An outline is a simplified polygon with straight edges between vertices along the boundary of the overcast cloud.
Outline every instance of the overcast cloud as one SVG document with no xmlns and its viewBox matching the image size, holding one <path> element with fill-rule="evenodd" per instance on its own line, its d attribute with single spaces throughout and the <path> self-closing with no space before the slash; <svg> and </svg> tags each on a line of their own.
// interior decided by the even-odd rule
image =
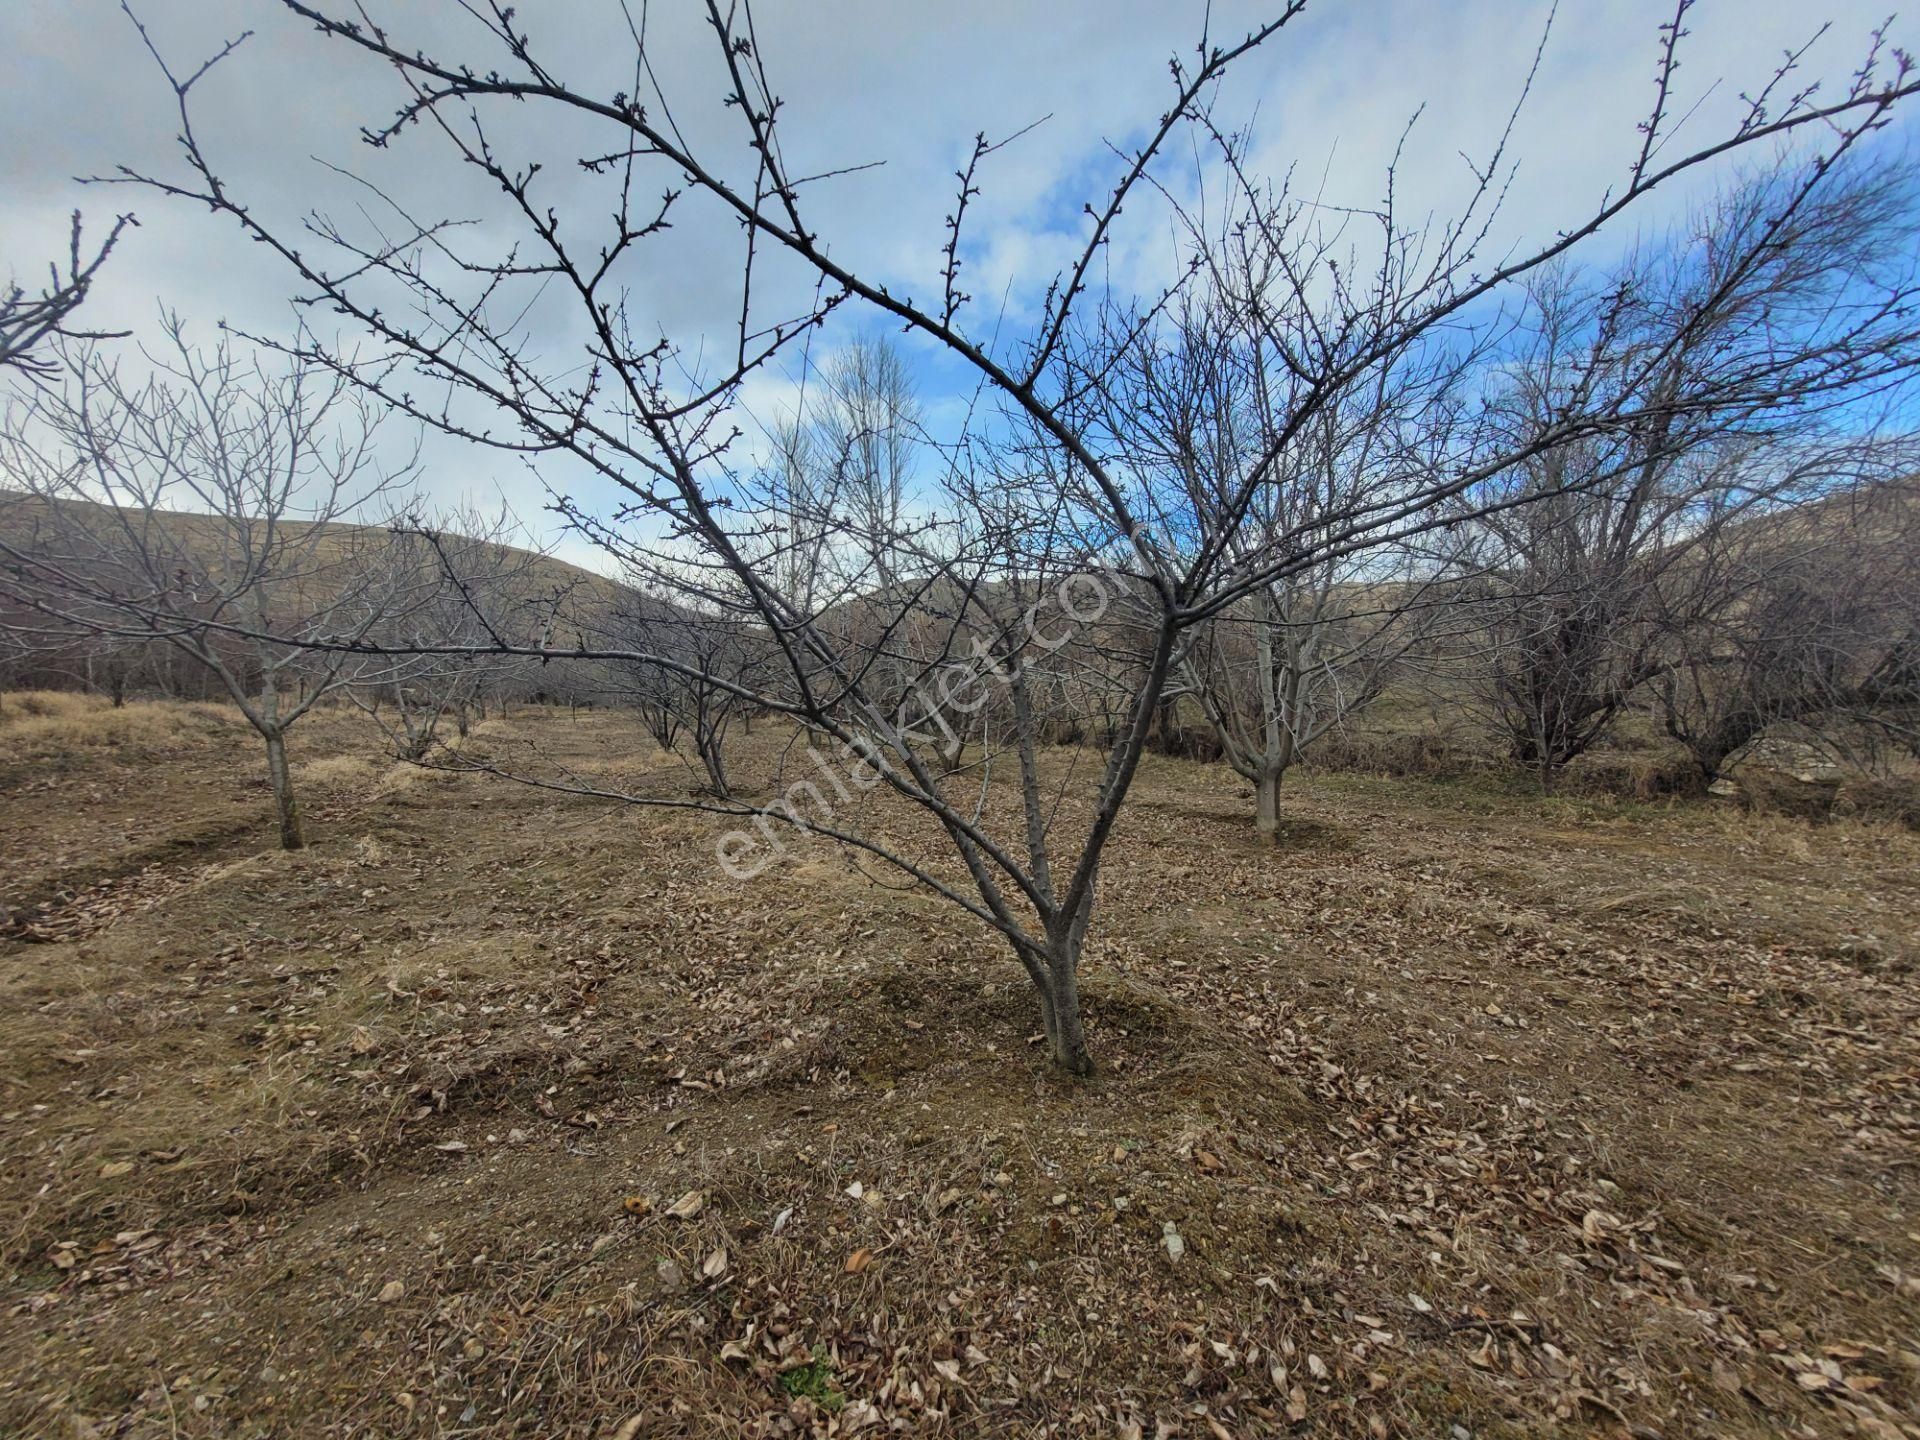
<svg viewBox="0 0 1920 1440">
<path fill-rule="evenodd" d="M 811 220 L 840 258 L 895 289 L 931 297 L 957 168 L 977 130 L 996 138 L 1050 117 L 988 163 L 965 250 L 979 332 L 1002 304 L 1016 326 L 1085 232 L 1080 209 L 1116 171 L 1107 141 L 1124 145 L 1155 119 L 1168 95 L 1167 57 L 1192 48 L 1205 7 L 1151 0 L 951 4 L 763 0 L 755 15 L 761 50 L 786 109 L 784 151 L 794 173 L 885 162 L 810 191 Z M 80 206 L 97 233 L 123 208 L 139 217 L 89 303 L 89 324 L 150 331 L 158 302 L 180 309 L 207 338 L 222 318 L 257 332 L 288 333 L 293 277 L 228 223 L 148 193 L 82 188 L 73 177 L 131 168 L 178 173 L 171 94 L 111 0 L 8 0 L 0 73 L 6 204 L 0 208 L 0 269 L 32 282 L 64 242 L 67 213 Z M 1318 4 L 1236 72 L 1219 100 L 1223 117 L 1256 121 L 1261 163 L 1275 177 L 1291 166 L 1335 203 L 1371 202 L 1407 121 L 1425 105 L 1401 173 L 1402 206 L 1447 215 L 1472 182 L 1462 151 L 1483 159 L 1506 119 L 1549 13 L 1533 0 L 1379 0 Z M 384 120 L 400 95 L 393 75 L 296 21 L 270 0 L 143 0 L 136 7 L 171 60 L 188 68 L 247 28 L 256 34 L 196 92 L 196 124 L 226 179 L 261 212 L 286 219 L 315 207 L 350 217 L 371 198 L 326 167 L 350 168 L 427 213 L 499 222 L 497 207 L 448 166 L 444 144 L 420 130 L 379 154 L 358 143 L 359 126 Z M 1636 0 L 1563 2 L 1518 133 L 1519 180 L 1506 209 L 1508 235 L 1541 237 L 1575 219 L 1625 173 L 1652 84 L 1663 5 Z M 1832 22 L 1807 71 L 1841 87 L 1884 15 L 1884 0 L 1708 0 L 1692 18 L 1680 107 L 1701 139 L 1725 127 L 1743 88 L 1764 82 L 1782 52 Z M 629 278 L 635 314 L 681 341 L 728 345 L 738 303 L 739 226 L 710 207 L 687 210 Z M 689 138 L 738 166 L 748 162 L 736 117 L 722 109 L 712 40 L 691 0 L 655 1 L 648 22 L 654 67 Z M 614 0 L 523 3 L 520 18 L 557 72 L 594 94 L 634 90 L 633 48 Z M 504 493 L 531 519 L 543 498 L 538 480 L 511 458 L 438 440 L 428 447 L 430 490 L 441 499 Z M 550 203 L 605 206 L 571 170 L 595 136 L 540 128 L 552 113 L 526 108 L 515 139 L 522 156 L 550 162 Z M 398 36 L 484 63 L 498 58 L 451 2 L 384 5 Z M 1151 283 L 1172 255 L 1165 226 L 1143 214 L 1112 257 L 1120 283 Z M 966 377 L 934 355 L 914 352 L 925 401 L 936 420 L 964 398 Z M 1271 7 L 1216 0 L 1214 33 L 1237 36 Z M 558 312 L 543 339 L 557 363 L 571 364 L 568 317 Z M 779 405 L 778 376 L 755 382 L 761 409 Z M 1891 38 L 1914 44 L 1913 27 L 1895 23 Z"/>
</svg>

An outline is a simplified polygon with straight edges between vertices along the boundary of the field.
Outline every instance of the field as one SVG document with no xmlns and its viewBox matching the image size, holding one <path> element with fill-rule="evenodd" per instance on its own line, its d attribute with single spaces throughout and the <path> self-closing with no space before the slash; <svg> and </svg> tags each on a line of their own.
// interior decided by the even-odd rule
<svg viewBox="0 0 1920 1440">
<path fill-rule="evenodd" d="M 270 850 L 269 801 L 252 737 L 221 708 L 7 699 L 0 712 L 0 1434 L 41 1437 L 910 1435 L 1920 1436 L 1920 835 L 1888 826 L 1757 816 L 1716 806 L 1497 795 L 1475 785 L 1323 775 L 1290 779 L 1280 844 L 1259 842 L 1237 780 L 1222 768 L 1149 757 L 1107 863 L 1086 982 L 1096 1077 L 1068 1081 L 1042 1062 L 1036 1008 L 1012 959 L 970 920 L 821 846 L 739 881 L 714 862 L 717 820 L 394 766 L 356 716 L 323 712 L 292 737 L 312 846 L 292 856 Z M 527 708 L 483 725 L 471 744 L 507 757 L 532 744 L 599 782 L 684 799 L 689 776 L 623 716 Z M 737 770 L 765 786 L 788 738 L 756 723 Z M 876 803 L 861 823 L 903 835 L 910 818 Z"/>
</svg>

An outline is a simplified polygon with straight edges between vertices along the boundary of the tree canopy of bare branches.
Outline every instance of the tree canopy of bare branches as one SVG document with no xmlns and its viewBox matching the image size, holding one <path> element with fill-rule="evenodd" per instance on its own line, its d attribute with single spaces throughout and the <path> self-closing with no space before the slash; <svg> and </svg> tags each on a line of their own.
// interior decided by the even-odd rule
<svg viewBox="0 0 1920 1440">
<path fill-rule="evenodd" d="M 1488 621 L 1485 695 L 1517 761 L 1534 769 L 1544 784 L 1607 733 L 1632 696 L 1665 671 L 1671 630 L 1721 603 L 1714 570 L 1694 561 L 1727 527 L 1911 462 L 1911 447 L 1873 431 L 1874 405 L 1905 383 L 1920 352 L 1920 331 L 1908 313 L 1920 236 L 1911 172 L 1904 166 L 1845 161 L 1774 165 L 1699 208 L 1684 226 L 1642 246 L 1616 267 L 1587 276 L 1561 267 L 1529 286 L 1524 348 L 1493 405 L 1516 435 L 1537 433 L 1544 420 L 1612 390 L 1623 423 L 1533 452 L 1462 500 L 1481 541 L 1478 588 Z M 1669 396 L 1711 395 L 1711 405 L 1674 407 Z"/>
<path fill-rule="evenodd" d="M 0 433 L 0 464 L 19 489 L 0 515 L 0 592 L 43 638 L 101 637 L 170 646 L 212 674 L 263 740 L 284 848 L 305 843 L 285 747 L 287 732 L 326 695 L 403 660 L 371 659 L 352 650 L 412 598 L 408 569 L 395 566 L 383 531 L 344 523 L 397 492 L 409 475 L 375 455 L 382 417 L 365 393 L 334 372 L 297 360 L 273 369 L 225 336 L 211 351 L 195 348 L 178 318 L 169 317 L 151 376 L 139 381 L 98 347 L 69 346 L 59 384 L 41 386 L 10 411 Z"/>
<path fill-rule="evenodd" d="M 472 53 L 442 54 L 410 35 L 399 7 L 283 0 L 341 54 L 393 74 L 399 108 L 366 131 L 374 148 L 425 145 L 498 197 L 486 226 L 463 229 L 370 178 L 383 218 L 371 226 L 269 215 L 223 180 L 219 137 L 195 129 L 192 91 L 211 70 L 166 65 L 180 104 L 184 167 L 125 179 L 222 213 L 282 259 L 303 295 L 357 332 L 350 349 L 302 335 L 284 343 L 386 405 L 473 442 L 583 466 L 626 496 L 618 514 L 569 507 L 578 529 L 693 612 L 731 616 L 764 636 L 773 659 L 765 680 L 722 682 L 755 708 L 790 718 L 839 748 L 855 787 L 884 787 L 947 839 L 949 864 L 881 843 L 833 810 L 708 800 L 720 813 L 788 821 L 867 852 L 975 916 L 1007 942 L 1033 981 L 1052 1058 L 1073 1073 L 1091 1068 L 1077 979 L 1107 843 L 1120 817 L 1157 709 L 1201 630 L 1354 557 L 1408 544 L 1517 499 L 1483 488 L 1568 445 L 1636 446 L 1643 459 L 1666 454 L 1666 437 L 1798 387 L 1833 395 L 1895 374 L 1908 291 L 1883 296 L 1840 337 L 1802 331 L 1779 362 L 1652 382 L 1829 193 L 1846 160 L 1917 88 L 1902 58 L 1873 43 L 1844 94 L 1796 89 L 1796 57 L 1772 76 L 1742 77 L 1748 108 L 1722 133 L 1687 137 L 1672 97 L 1687 3 L 1658 35 L 1659 80 L 1626 174 L 1580 213 L 1542 220 L 1535 243 L 1493 246 L 1516 126 L 1476 165 L 1477 182 L 1449 220 L 1401 214 L 1391 172 L 1372 214 L 1333 213 L 1252 167 L 1251 139 L 1214 116 L 1220 78 L 1298 22 L 1297 2 L 1230 40 L 1206 33 L 1171 65 L 1170 90 L 1086 209 L 1081 243 L 1027 324 L 1002 326 L 961 289 L 969 196 L 987 183 L 1000 140 L 977 141 L 943 238 L 938 293 L 917 300 L 838 257 L 822 203 L 844 159 L 789 168 L 791 116 L 745 5 L 707 4 L 719 90 L 695 94 L 683 67 L 654 64 L 636 27 L 632 92 L 609 96 L 560 74 L 514 9 L 482 0 Z M 1320 442 L 1414 375 L 1445 393 L 1514 359 L 1509 309 L 1529 285 L 1642 203 L 1733 155 L 1789 151 L 1764 211 L 1738 228 L 1652 348 L 1576 362 L 1554 405 L 1483 420 L 1467 405 L 1422 446 L 1387 447 L 1366 481 L 1297 512 L 1277 498 Z M 800 543 L 886 571 L 859 596 L 807 594 L 764 541 L 781 526 L 737 441 L 745 382 L 838 329 L 901 329 L 975 377 L 974 423 L 944 441 L 901 506 L 880 427 L 854 420 L 858 485 L 814 511 Z M 1118 379 L 1172 340 L 1169 317 L 1189 293 L 1265 350 L 1271 384 L 1244 452 L 1193 487 L 1166 484 L 1147 461 L 1162 441 L 1117 399 Z M 726 345 L 678 346 L 637 298 L 651 243 L 696 205 L 738 223 L 739 326 Z M 1092 619 L 1096 587 L 1105 606 L 1126 598 L 1127 657 L 1112 647 L 1121 718 L 1093 765 L 1048 766 L 1034 693 L 1049 660 Z M 1159 205 L 1181 252 L 1160 292 L 1116 292 L 1101 262 L 1126 219 Z M 984 692 L 999 696 L 996 738 L 975 766 L 954 773 L 928 743 L 926 718 L 972 708 Z M 579 352 L 559 358 L 528 344 L 526 314 L 540 296 L 568 305 Z M 1175 153 L 1196 154 L 1215 209 L 1181 203 L 1163 179 Z M 696 679 L 706 671 L 681 655 L 609 647 L 601 656 Z M 697 106 L 736 126 L 739 145 L 713 146 L 686 119 Z M 553 175 L 597 180 L 601 203 L 552 202 Z M 1632 296 L 1598 308 L 1604 330 Z"/>
</svg>

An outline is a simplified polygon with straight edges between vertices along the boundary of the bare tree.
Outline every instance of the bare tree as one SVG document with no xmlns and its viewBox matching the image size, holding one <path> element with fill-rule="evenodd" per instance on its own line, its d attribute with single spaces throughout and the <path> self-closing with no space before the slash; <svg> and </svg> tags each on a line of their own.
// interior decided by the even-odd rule
<svg viewBox="0 0 1920 1440">
<path fill-rule="evenodd" d="M 754 559 L 768 575 L 768 584 L 785 602 L 804 614 L 813 612 L 822 589 L 828 561 L 827 546 L 837 498 L 832 489 L 834 477 L 819 466 L 815 430 L 798 416 L 782 419 L 773 430 L 775 458 L 764 470 L 765 513 L 763 534 Z"/>
<path fill-rule="evenodd" d="M 885 589 L 893 587 L 900 558 L 893 553 L 897 538 L 905 531 L 904 516 L 921 423 L 919 404 L 897 344 L 889 337 L 861 337 L 829 360 L 821 377 L 827 399 L 816 421 L 818 454 L 828 457 L 834 471 L 831 491 L 847 509 L 847 529 L 866 537 L 865 559 L 870 569 L 867 586 Z"/>
<path fill-rule="evenodd" d="M 935 295 L 921 302 L 842 261 L 810 211 L 829 174 L 791 172 L 781 140 L 787 121 L 745 6 L 706 6 L 724 86 L 708 100 L 746 141 L 734 152 L 688 139 L 701 97 L 658 90 L 687 67 L 654 62 L 636 33 L 635 93 L 611 96 L 561 75 L 511 8 L 473 5 L 491 54 L 437 55 L 375 6 L 285 0 L 289 11 L 407 87 L 399 113 L 368 133 L 377 147 L 428 131 L 500 201 L 487 226 L 461 231 L 376 187 L 391 212 L 363 233 L 333 221 L 287 224 L 232 192 L 192 118 L 192 88 L 207 69 L 168 70 L 180 102 L 185 172 L 138 182 L 217 210 L 284 260 L 309 294 L 361 332 L 357 354 L 297 338 L 291 348 L 365 386 L 381 401 L 476 442 L 570 457 L 625 492 L 628 511 L 608 518 L 572 505 L 575 525 L 700 613 L 729 614 L 767 637 L 779 674 L 742 697 L 838 743 L 845 781 L 769 805 L 687 800 L 726 815 L 790 823 L 864 851 L 958 905 L 1004 938 L 1034 984 L 1052 1058 L 1074 1073 L 1091 1068 L 1077 977 L 1102 865 L 1167 683 L 1193 631 L 1289 576 L 1456 522 L 1452 502 L 1537 452 L 1634 422 L 1644 387 L 1593 388 L 1521 430 L 1464 429 L 1424 482 L 1348 505 L 1245 547 L 1238 544 L 1280 461 L 1325 407 L 1376 387 L 1381 370 L 1500 357 L 1502 299 L 1657 190 L 1737 150 L 1820 139 L 1775 213 L 1784 226 L 1824 192 L 1833 157 L 1853 149 L 1919 87 L 1875 45 L 1839 98 L 1794 92 L 1795 59 L 1748 89 L 1753 101 L 1731 130 L 1686 146 L 1668 109 L 1686 4 L 1661 34 L 1659 85 L 1630 171 L 1585 213 L 1554 218 L 1548 241 L 1488 255 L 1481 252 L 1510 168 L 1503 140 L 1452 221 L 1408 227 L 1388 191 L 1365 238 L 1325 208 L 1246 173 L 1248 144 L 1212 121 L 1217 81 L 1300 14 L 1296 3 L 1229 44 L 1207 35 L 1172 67 L 1173 93 L 1088 212 L 1083 243 L 1024 330 L 974 328 L 962 275 L 966 203 L 996 145 L 982 136 L 963 172 Z M 834 595 L 802 607 L 762 559 L 766 500 L 731 453 L 742 383 L 846 308 L 913 331 L 978 377 L 985 430 L 955 438 L 924 480 L 914 533 L 891 537 L 900 578 L 864 596 L 879 624 L 841 628 Z M 1099 404 L 1098 380 L 1161 323 L 1157 297 L 1099 294 L 1100 262 L 1123 214 L 1148 210 L 1177 135 L 1206 150 L 1206 180 L 1239 196 L 1240 236 L 1273 282 L 1257 300 L 1280 324 L 1281 363 L 1296 380 L 1265 453 L 1243 465 L 1204 517 L 1162 514 L 1130 466 L 1147 441 L 1119 410 Z M 1030 708 L 1003 744 L 1019 799 L 1003 807 L 990 778 L 943 774 L 902 707 L 876 683 L 929 595 L 950 587 L 955 616 L 979 593 L 1006 597 L 963 667 L 1019 716 L 1027 661 L 1043 655 L 1109 576 L 1146 601 L 1124 718 L 1098 764 L 1049 767 Z M 702 204 L 741 226 L 738 334 L 721 350 L 678 350 L 636 306 L 632 276 L 673 218 Z M 844 817 L 859 790 L 885 790 L 948 839 L 947 860 L 886 840 Z M 524 318 L 538 294 L 568 296 L 584 345 L 577 361 L 532 365 Z M 1211 234 L 1187 223 L 1170 286 L 1219 282 Z M 1719 387 L 1662 395 L 1659 411 L 1678 416 L 1728 403 Z M 842 510 L 826 545 L 851 554 L 864 538 Z M 1751 262 L 1776 240 L 1777 225 L 1734 237 Z M 604 657 L 699 673 L 673 656 L 609 651 Z M 604 193 L 556 200 L 550 188 L 562 173 Z M 589 135 L 583 152 L 542 153 L 544 136 Z"/>
<path fill-rule="evenodd" d="M 546 606 L 553 597 L 541 595 L 536 570 L 540 557 L 506 507 L 492 514 L 464 504 L 429 521 L 411 513 L 397 513 L 383 523 L 390 553 L 382 559 L 387 597 L 381 619 L 369 637 L 386 649 L 404 652 L 410 646 L 438 645 L 440 653 L 416 653 L 386 662 L 380 672 L 346 690 L 351 699 L 385 729 L 400 759 L 419 762 L 442 741 L 442 723 L 451 718 L 460 737 L 468 733 L 470 718 L 502 664 L 490 651 L 502 638 L 495 618 Z M 524 615 L 513 624 L 513 635 L 526 634 Z"/>
<path fill-rule="evenodd" d="M 166 667 L 157 664 L 150 644 L 97 635 L 57 636 L 45 634 L 31 613 L 9 604 L 0 596 L 0 690 L 12 688 L 74 689 L 107 698 L 117 708 L 140 689 L 162 688 Z"/>
<path fill-rule="evenodd" d="M 1445 356 L 1429 367 L 1381 366 L 1369 385 L 1332 397 L 1282 443 L 1302 382 L 1285 367 L 1286 346 L 1304 338 L 1284 331 L 1313 317 L 1265 305 L 1273 255 L 1225 243 L 1213 247 L 1223 258 L 1207 291 L 1185 297 L 1160 344 L 1141 343 L 1105 390 L 1150 447 L 1134 461 L 1162 490 L 1155 506 L 1173 530 L 1209 535 L 1222 525 L 1218 509 L 1239 491 L 1249 465 L 1268 470 L 1242 520 L 1225 531 L 1228 552 L 1240 563 L 1254 563 L 1283 544 L 1313 544 L 1357 510 L 1429 485 L 1455 427 L 1460 356 Z M 1257 829 L 1276 834 L 1281 780 L 1307 747 L 1378 698 L 1395 667 L 1435 626 L 1448 565 L 1430 541 L 1370 547 L 1318 560 L 1272 578 L 1196 630 L 1181 654 L 1165 696 L 1196 698 L 1230 766 L 1255 789 Z"/>
<path fill-rule="evenodd" d="M 1528 341 L 1494 407 L 1517 436 L 1537 433 L 1548 418 L 1615 390 L 1624 422 L 1532 453 L 1461 500 L 1483 542 L 1479 588 L 1488 626 L 1483 695 L 1513 755 L 1550 788 L 1561 768 L 1605 736 L 1632 697 L 1666 668 L 1671 624 L 1715 608 L 1714 575 L 1695 555 L 1742 517 L 1816 495 L 1836 476 L 1858 468 L 1863 405 L 1906 380 L 1920 350 L 1920 330 L 1896 310 L 1912 283 L 1919 234 L 1909 169 L 1848 160 L 1825 169 L 1811 193 L 1805 164 L 1786 162 L 1723 193 L 1663 243 L 1645 245 L 1614 270 L 1590 276 L 1565 268 L 1543 275 L 1529 290 Z M 1677 396 L 1714 395 L 1711 407 L 1675 404 Z"/>
<path fill-rule="evenodd" d="M 1861 457 L 1877 470 L 1894 472 L 1894 478 L 1838 477 L 1823 497 L 1789 516 L 1773 516 L 1718 530 L 1692 553 L 1682 596 L 1712 595 L 1710 608 L 1690 603 L 1663 626 L 1670 653 L 1658 685 L 1658 710 L 1668 734 L 1687 749 L 1705 786 L 1720 777 L 1729 760 L 1775 727 L 1789 727 L 1846 755 L 1855 736 L 1911 734 L 1910 717 L 1920 705 L 1920 509 L 1910 479 L 1915 458 L 1911 444 L 1882 443 Z"/>
<path fill-rule="evenodd" d="M 34 378 L 57 375 L 61 363 L 49 348 L 55 340 L 99 339 L 122 333 L 74 330 L 71 317 L 85 299 L 97 274 L 126 229 L 138 223 L 130 213 L 117 217 L 104 240 L 89 256 L 83 247 L 82 214 L 76 210 L 71 217 L 66 265 L 50 263 L 47 287 L 31 293 L 19 282 L 0 288 L 0 372 L 12 370 Z"/>
<path fill-rule="evenodd" d="M 1605 736 L 1638 690 L 1661 673 L 1667 658 L 1661 580 L 1672 593 L 1688 554 L 1735 517 L 1733 507 L 1722 502 L 1732 478 L 1707 450 L 1630 470 L 1633 478 L 1613 488 L 1597 481 L 1613 465 L 1602 445 L 1568 445 L 1528 462 L 1524 483 L 1538 500 L 1481 518 L 1492 545 L 1481 554 L 1478 591 L 1486 624 L 1476 681 L 1514 762 L 1533 771 L 1543 790 L 1551 790 L 1562 769 Z"/>
<path fill-rule="evenodd" d="M 151 377 L 138 382 L 96 347 L 69 350 L 60 386 L 45 385 L 10 410 L 0 436 L 0 464 L 24 493 L 0 538 L 0 590 L 45 638 L 97 637 L 168 645 L 212 673 L 263 740 L 282 846 L 292 850 L 305 843 L 286 752 L 286 735 L 324 696 L 398 662 L 357 657 L 350 648 L 371 637 L 405 589 L 381 532 L 338 523 L 376 507 L 406 481 L 411 461 L 397 468 L 376 461 L 380 408 L 341 376 L 297 360 L 279 371 L 247 358 L 229 337 L 209 352 L 196 349 L 172 316 Z"/>
<path fill-rule="evenodd" d="M 34 293 L 15 280 L 0 288 L 0 375 L 12 372 L 34 383 L 57 373 L 61 362 L 51 349 L 58 341 L 109 338 L 109 332 L 80 331 L 71 327 L 72 316 L 86 297 L 96 275 L 127 228 L 138 224 L 131 213 L 117 217 L 105 240 L 89 257 L 84 250 L 82 216 L 77 210 L 71 215 L 66 269 L 57 262 L 48 264 L 48 285 Z M 44 641 L 33 637 L 31 625 L 10 624 L 0 616 L 0 654 L 7 656 L 6 671 L 16 676 L 60 666 L 64 660 L 80 659 L 90 690 L 103 661 L 115 705 L 122 703 L 131 667 L 126 648 L 93 639 L 78 647 L 63 644 L 49 652 Z"/>
<path fill-rule="evenodd" d="M 726 760 L 726 741 L 733 724 L 742 717 L 761 678 L 758 672 L 766 647 L 760 636 L 749 631 L 732 612 L 696 613 L 635 589 L 616 603 L 612 634 L 627 648 L 673 661 L 671 666 L 638 660 L 621 667 L 628 677 L 619 692 L 640 710 L 648 729 L 663 750 L 679 755 L 683 739 L 690 742 L 699 767 L 705 794 L 725 801 L 734 797 Z"/>
</svg>

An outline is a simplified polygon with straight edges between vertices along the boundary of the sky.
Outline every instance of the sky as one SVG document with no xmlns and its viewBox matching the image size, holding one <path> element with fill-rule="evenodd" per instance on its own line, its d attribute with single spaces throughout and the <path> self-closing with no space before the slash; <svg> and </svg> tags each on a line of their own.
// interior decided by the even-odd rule
<svg viewBox="0 0 1920 1440">
<path fill-rule="evenodd" d="M 1086 234 L 1085 202 L 1098 202 L 1171 93 L 1168 58 L 1191 53 L 1203 26 L 1229 41 L 1275 8 L 1236 0 L 1076 0 L 934 4 L 908 0 L 762 0 L 753 13 L 759 51 L 782 102 L 783 151 L 793 174 L 870 166 L 807 188 L 808 219 L 836 259 L 897 292 L 932 301 L 959 168 L 977 132 L 996 140 L 1033 126 L 984 164 L 963 245 L 970 331 L 985 338 L 1018 335 Z M 1231 73 L 1215 102 L 1223 121 L 1253 127 L 1256 168 L 1276 179 L 1289 172 L 1332 205 L 1377 202 L 1391 157 L 1417 114 L 1396 178 L 1402 214 L 1453 214 L 1501 132 L 1544 34 L 1546 44 L 1508 156 L 1518 164 L 1498 243 L 1538 241 L 1580 218 L 1628 169 L 1653 86 L 1666 5 L 1636 0 L 1437 0 L 1319 0 Z M 163 304 L 209 341 L 221 322 L 273 337 L 292 333 L 298 278 L 226 219 L 148 191 L 78 183 L 120 169 L 179 176 L 173 95 L 115 0 L 8 0 L 0 58 L 0 132 L 16 138 L 0 163 L 0 271 L 33 285 L 64 246 L 68 214 L 79 207 L 97 234 L 123 209 L 138 215 L 87 304 L 87 324 L 152 337 Z M 131 0 L 164 56 L 186 71 L 244 30 L 253 34 L 194 90 L 194 123 L 205 147 L 235 193 L 282 228 L 317 210 L 354 227 L 395 225 L 368 183 L 420 214 L 471 219 L 461 243 L 494 248 L 512 239 L 497 202 L 452 163 L 443 140 L 417 128 L 378 152 L 359 141 L 360 126 L 384 122 L 402 95 L 392 72 L 319 35 L 273 0 Z M 1781 58 L 1830 22 L 1800 76 L 1839 91 L 1885 18 L 1885 0 L 1704 0 L 1689 17 L 1675 111 L 1689 117 L 1674 147 L 1715 137 Z M 671 336 L 689 357 L 730 349 L 739 304 L 740 226 L 714 206 L 685 205 L 623 275 L 636 329 Z M 690 145 L 734 176 L 749 162 L 737 114 L 724 107 L 715 45 L 694 0 L 628 0 L 656 79 Z M 603 508 L 606 483 L 441 437 L 426 443 L 424 485 L 438 502 L 506 500 L 568 559 L 593 558 L 540 510 L 550 485 Z M 549 69 L 596 95 L 635 91 L 635 43 L 618 0 L 531 0 L 517 15 Z M 581 235 L 605 220 L 607 193 L 573 162 L 615 141 L 531 106 L 490 118 L 517 160 L 544 162 L 543 195 Z M 399 40 L 486 68 L 501 57 L 454 0 L 365 0 Z M 1171 272 L 1175 247 L 1165 211 L 1145 202 L 1125 217 L 1105 269 L 1117 287 L 1150 292 Z M 927 344 L 903 341 L 931 427 L 956 424 L 972 389 L 968 373 Z M 578 364 L 578 319 L 544 296 L 525 321 L 531 351 L 557 369 Z M 763 421 L 794 403 L 792 368 L 757 375 L 746 394 Z M 1600 256 L 1700 195 L 1680 188 L 1600 238 Z M 1198 193 L 1193 144 L 1182 139 L 1159 174 L 1178 194 Z M 844 312 L 814 341 L 816 358 L 879 320 Z M 1889 40 L 1920 48 L 1920 25 L 1894 22 Z M 780 307 L 780 272 L 770 267 L 769 316 Z M 1911 115 L 1883 143 L 1907 144 Z M 411 442 L 393 426 L 395 455 Z"/>
</svg>

